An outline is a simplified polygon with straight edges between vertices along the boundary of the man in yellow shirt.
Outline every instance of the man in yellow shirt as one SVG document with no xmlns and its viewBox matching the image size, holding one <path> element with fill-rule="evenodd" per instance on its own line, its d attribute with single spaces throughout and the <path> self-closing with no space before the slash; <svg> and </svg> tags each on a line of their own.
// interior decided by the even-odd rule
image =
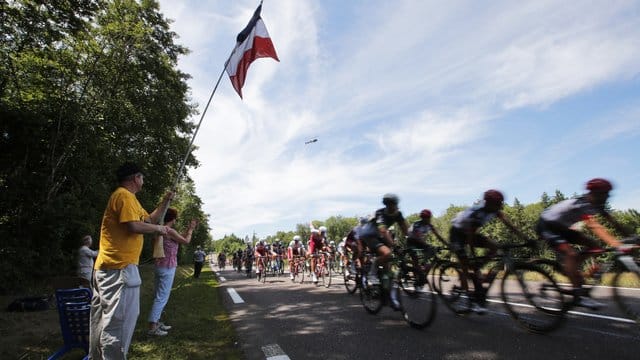
<svg viewBox="0 0 640 360">
<path fill-rule="evenodd" d="M 139 312 L 139 301 L 141 280 L 137 269 L 143 243 L 143 233 L 159 233 L 165 236 L 170 228 L 158 224 L 162 210 L 174 195 L 171 191 L 166 194 L 161 205 L 149 215 L 134 195 L 142 189 L 144 177 L 140 168 L 135 163 L 125 163 L 116 170 L 119 186 L 111 195 L 103 216 L 101 228 L 99 252 L 94 266 L 93 287 L 93 295 L 91 311 L 90 346 L 90 359 L 126 359 L 127 354 Z"/>
</svg>

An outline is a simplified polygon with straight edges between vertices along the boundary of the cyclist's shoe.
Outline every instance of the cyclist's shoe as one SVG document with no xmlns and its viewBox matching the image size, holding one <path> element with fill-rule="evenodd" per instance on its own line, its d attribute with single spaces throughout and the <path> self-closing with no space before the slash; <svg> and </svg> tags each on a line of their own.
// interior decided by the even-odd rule
<svg viewBox="0 0 640 360">
<path fill-rule="evenodd" d="M 318 279 L 315 273 L 313 274 L 312 275 L 312 282 L 314 283 L 318 283 Z"/>
<path fill-rule="evenodd" d="M 371 286 L 376 285 L 380 285 L 380 280 L 377 275 L 373 274 L 369 274 L 368 276 L 367 274 L 367 284 Z"/>
<path fill-rule="evenodd" d="M 486 314 L 487 310 L 487 308 L 486 307 L 482 305 L 472 301 L 470 305 L 470 307 L 471 311 L 480 315 L 482 315 Z"/>
<path fill-rule="evenodd" d="M 585 307 L 592 310 L 598 310 L 605 306 L 604 305 L 604 304 L 586 296 L 579 296 L 577 299 L 576 306 Z"/>
<path fill-rule="evenodd" d="M 294 281 L 294 275 L 292 274 L 290 274 L 290 277 L 291 281 Z"/>
</svg>

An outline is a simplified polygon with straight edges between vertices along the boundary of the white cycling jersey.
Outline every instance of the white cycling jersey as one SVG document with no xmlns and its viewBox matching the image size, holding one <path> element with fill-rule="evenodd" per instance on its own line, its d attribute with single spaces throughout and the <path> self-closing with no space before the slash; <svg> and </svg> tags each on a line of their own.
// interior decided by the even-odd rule
<svg viewBox="0 0 640 360">
<path fill-rule="evenodd" d="M 565 200 L 551 206 L 544 210 L 540 216 L 543 221 L 556 223 L 566 227 L 570 227 L 574 224 L 584 220 L 590 216 L 605 212 L 604 208 L 599 208 L 591 204 L 591 202 L 584 196 L 578 198 Z"/>
<path fill-rule="evenodd" d="M 493 212 L 489 212 L 484 209 L 485 201 L 480 201 L 479 203 L 468 208 L 458 213 L 452 221 L 452 226 L 459 229 L 465 230 L 469 230 L 472 228 L 477 228 L 481 227 L 492 220 L 496 217 L 497 213 Z"/>
</svg>

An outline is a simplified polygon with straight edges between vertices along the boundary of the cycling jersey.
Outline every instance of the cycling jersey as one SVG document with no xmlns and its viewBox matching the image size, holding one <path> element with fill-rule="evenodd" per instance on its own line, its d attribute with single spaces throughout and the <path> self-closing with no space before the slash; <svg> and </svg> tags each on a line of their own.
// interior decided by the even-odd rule
<svg viewBox="0 0 640 360">
<path fill-rule="evenodd" d="M 422 241 L 426 235 L 434 229 L 432 224 L 428 223 L 424 223 L 421 219 L 412 224 L 409 230 L 408 238 L 411 240 L 417 240 Z"/>
<path fill-rule="evenodd" d="M 385 208 L 381 208 L 376 211 L 374 216 L 371 220 L 361 227 L 360 231 L 356 232 L 356 234 L 359 238 L 374 237 L 379 237 L 378 228 L 383 227 L 387 228 L 387 229 L 396 223 L 400 224 L 406 222 L 402 214 L 399 210 L 394 214 L 390 214 Z"/>
<path fill-rule="evenodd" d="M 321 250 L 324 245 L 324 240 L 322 236 L 318 235 L 314 236 L 313 232 L 309 238 L 309 242 L 308 244 L 309 248 L 309 252 L 313 254 L 314 253 Z"/>
<path fill-rule="evenodd" d="M 484 207 L 486 202 L 482 201 L 481 202 L 466 209 L 458 213 L 452 221 L 452 226 L 457 229 L 469 231 L 470 230 L 479 228 L 491 221 L 497 216 L 497 212 L 489 212 Z"/>
<path fill-rule="evenodd" d="M 255 252 L 261 256 L 266 256 L 268 252 L 267 253 L 267 248 L 263 245 L 257 245 L 255 249 Z"/>
<path fill-rule="evenodd" d="M 592 216 L 599 214 L 606 214 L 604 207 L 595 206 L 588 200 L 586 195 L 578 198 L 565 200 L 551 206 L 543 211 L 536 227 L 536 231 L 540 237 L 546 241 L 550 246 L 555 247 L 567 242 L 586 246 L 590 248 L 597 248 L 599 243 L 578 231 L 571 229 L 573 224 L 586 220 Z"/>
<path fill-rule="evenodd" d="M 605 214 L 606 210 L 602 207 L 596 207 L 588 200 L 586 196 L 583 196 L 578 198 L 565 200 L 551 206 L 543 211 L 540 217 L 543 221 L 557 224 L 567 228 L 578 222 L 583 221 L 592 216 L 599 214 Z"/>
</svg>

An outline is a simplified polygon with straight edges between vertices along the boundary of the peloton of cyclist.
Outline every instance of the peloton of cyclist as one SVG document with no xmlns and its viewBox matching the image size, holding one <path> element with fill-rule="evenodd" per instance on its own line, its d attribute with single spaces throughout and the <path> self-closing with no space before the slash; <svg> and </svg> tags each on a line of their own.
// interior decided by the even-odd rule
<svg viewBox="0 0 640 360">
<path fill-rule="evenodd" d="M 468 292 L 467 276 L 469 269 L 468 255 L 466 251 L 466 244 L 470 249 L 470 255 L 475 255 L 475 248 L 485 248 L 489 250 L 488 256 L 492 256 L 496 254 L 497 246 L 494 241 L 478 233 L 479 229 L 495 218 L 497 218 L 514 233 L 521 238 L 527 241 L 525 235 L 519 230 L 507 219 L 502 211 L 504 203 L 504 195 L 498 190 L 491 189 L 486 191 L 483 196 L 483 200 L 472 206 L 458 213 L 452 221 L 452 225 L 450 231 L 450 247 L 457 256 L 462 267 L 461 282 L 464 291 Z M 482 315 L 486 312 L 486 305 L 470 298 L 471 302 L 471 310 Z M 479 269 L 476 269 L 477 276 L 480 275 Z"/>
<path fill-rule="evenodd" d="M 564 200 L 545 209 L 542 213 L 537 224 L 536 231 L 542 240 L 546 242 L 558 254 L 565 271 L 569 276 L 575 293 L 578 297 L 578 305 L 596 310 L 604 305 L 588 297 L 588 292 L 581 288 L 585 280 L 579 270 L 579 266 L 585 258 L 578 253 L 572 244 L 584 246 L 591 250 L 601 248 L 596 240 L 579 231 L 572 229 L 573 225 L 581 221 L 600 239 L 610 246 L 619 248 L 624 245 L 619 241 L 603 227 L 595 216 L 600 215 L 616 229 L 621 234 L 628 235 L 627 231 L 605 210 L 605 205 L 613 186 L 607 179 L 595 178 L 588 181 L 586 185 L 587 193 L 577 198 Z"/>
<path fill-rule="evenodd" d="M 394 224 L 398 224 L 404 236 L 408 233 L 408 228 L 407 223 L 398 207 L 399 199 L 397 195 L 388 193 L 384 195 L 382 201 L 385 207 L 377 210 L 374 217 L 365 224 L 361 229 L 359 235 L 360 241 L 378 255 L 372 261 L 370 270 L 367 276 L 368 283 L 372 285 L 376 285 L 380 283 L 377 273 L 379 265 L 384 267 L 390 259 L 392 254 L 392 249 L 395 245 L 395 241 L 388 229 Z"/>
<path fill-rule="evenodd" d="M 431 223 L 432 214 L 430 210 L 424 208 L 420 213 L 420 220 L 416 221 L 410 226 L 407 238 L 407 245 L 410 250 L 410 254 L 412 258 L 415 268 L 418 268 L 418 258 L 416 252 L 410 249 L 422 249 L 424 258 L 430 258 L 435 253 L 431 245 L 427 244 L 426 237 L 431 232 L 443 245 L 448 246 L 446 242 Z M 418 280 L 417 285 L 419 286 L 424 284 L 426 280 L 426 274 L 422 271 L 418 271 Z"/>
<path fill-rule="evenodd" d="M 294 269 L 294 256 L 304 257 L 305 253 L 304 246 L 299 235 L 295 235 L 292 240 L 289 244 L 287 250 L 287 257 L 289 262 L 290 272 L 290 277 L 293 282 L 294 279 L 293 273 Z"/>
</svg>

